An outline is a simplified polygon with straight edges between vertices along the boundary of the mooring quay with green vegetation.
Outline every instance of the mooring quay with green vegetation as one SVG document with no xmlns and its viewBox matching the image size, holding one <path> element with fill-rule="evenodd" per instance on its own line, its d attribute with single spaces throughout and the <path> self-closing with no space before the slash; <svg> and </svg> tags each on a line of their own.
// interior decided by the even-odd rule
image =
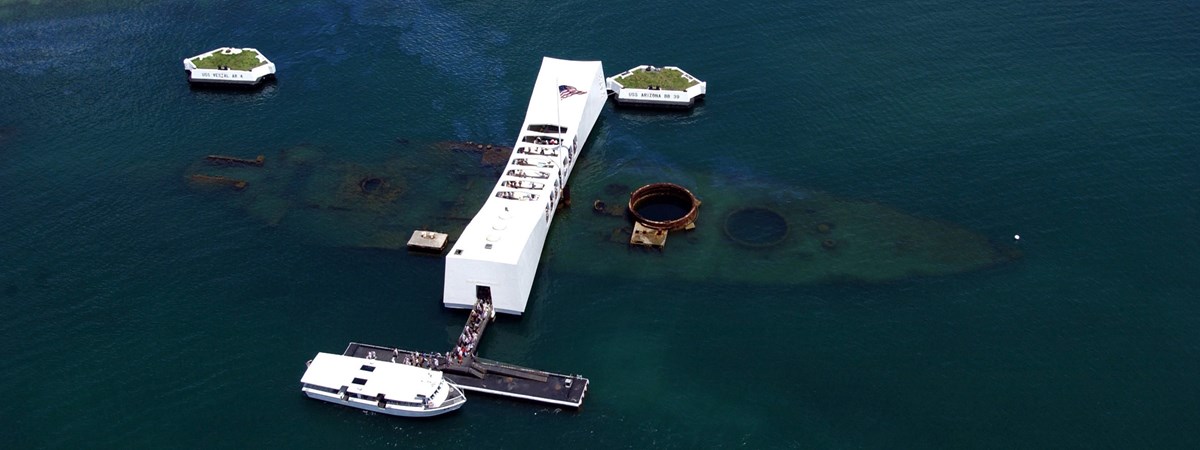
<svg viewBox="0 0 1200 450">
<path fill-rule="evenodd" d="M 252 48 L 240 48 L 222 47 L 205 53 L 188 58 L 183 59 L 184 68 L 189 75 L 189 82 L 195 83 L 233 85 L 254 86 L 274 77 L 276 68 L 274 63 L 270 61 L 257 50 Z"/>
<path fill-rule="evenodd" d="M 659 67 L 648 65 L 640 65 L 607 79 L 608 90 L 618 106 L 632 106 L 666 108 L 692 108 L 698 100 L 703 100 L 706 93 L 706 82 L 700 80 L 677 67 L 671 66 Z"/>
</svg>

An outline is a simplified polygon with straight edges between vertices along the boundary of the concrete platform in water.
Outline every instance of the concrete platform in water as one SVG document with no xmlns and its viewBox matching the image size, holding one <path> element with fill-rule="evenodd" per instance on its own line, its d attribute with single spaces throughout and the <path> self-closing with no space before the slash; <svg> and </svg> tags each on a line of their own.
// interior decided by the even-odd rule
<svg viewBox="0 0 1200 450">
<path fill-rule="evenodd" d="M 423 230 L 415 230 L 412 235 L 407 244 L 409 250 L 421 251 L 440 254 L 445 248 L 449 238 L 449 234 Z"/>
<path fill-rule="evenodd" d="M 443 373 L 445 378 L 464 390 L 577 408 L 581 406 L 590 381 L 578 375 L 567 375 L 548 372 L 477 358 L 467 365 L 452 364 L 445 354 L 423 353 L 390 347 L 350 342 L 343 355 L 366 359 L 373 350 L 380 357 L 395 358 L 398 362 L 407 358 L 424 358 L 430 361 L 437 361 L 436 365 Z"/>
<path fill-rule="evenodd" d="M 252 48 L 243 48 L 221 47 L 183 60 L 183 65 L 188 77 L 189 82 L 193 84 L 225 86 L 257 86 L 275 77 L 276 66 L 256 49 Z"/>
<path fill-rule="evenodd" d="M 374 359 L 385 358 L 394 363 L 405 364 L 442 372 L 443 376 L 462 390 L 478 392 L 577 408 L 581 405 L 589 384 L 587 379 L 577 375 L 564 375 L 502 363 L 477 357 L 477 352 L 487 327 L 495 317 L 496 311 L 489 297 L 480 297 L 474 304 L 453 350 L 443 353 L 423 353 L 391 347 L 354 343 L 349 344 L 343 355 L 357 358 Z"/>
<path fill-rule="evenodd" d="M 707 84 L 678 67 L 671 66 L 659 67 L 648 65 L 641 65 L 606 79 L 607 88 L 617 106 L 674 109 L 690 109 L 705 98 Z"/>
</svg>

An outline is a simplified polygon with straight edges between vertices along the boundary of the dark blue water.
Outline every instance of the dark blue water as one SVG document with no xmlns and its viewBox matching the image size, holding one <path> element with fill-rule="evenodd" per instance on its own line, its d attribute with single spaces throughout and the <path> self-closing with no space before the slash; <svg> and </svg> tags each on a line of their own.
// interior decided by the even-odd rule
<svg viewBox="0 0 1200 450">
<path fill-rule="evenodd" d="M 690 199 L 682 198 L 676 198 L 665 196 L 657 196 L 641 200 L 635 209 L 645 220 L 658 221 L 662 222 L 678 220 L 686 216 L 692 208 L 692 203 Z"/>
<path fill-rule="evenodd" d="M 223 1 L 0 3 L 0 388 L 0 441 L 12 447 L 459 447 L 463 446 L 698 447 L 1197 447 L 1200 421 L 1200 294 L 1200 156 L 1200 11 L 1191 2 L 921 2 L 892 5 L 839 2 L 659 5 L 621 0 L 609 2 L 302 2 L 286 5 Z M 481 353 L 498 360 L 590 376 L 593 386 L 581 411 L 573 412 L 475 395 L 459 413 L 431 420 L 384 418 L 308 400 L 297 389 L 304 362 L 318 351 L 338 352 L 350 340 L 431 350 L 447 348 L 464 316 L 440 307 L 442 260 L 399 252 L 346 247 L 328 238 L 339 223 L 265 222 L 227 194 L 194 189 L 183 178 L 205 153 L 251 155 L 309 144 L 344 164 L 368 164 L 404 151 L 396 140 L 512 142 L 542 56 L 602 60 L 609 74 L 640 64 L 678 65 L 710 83 L 707 102 L 693 113 L 660 115 L 606 109 L 572 182 L 601 184 L 615 169 L 647 163 L 683 178 L 716 174 L 750 185 L 760 181 L 889 205 L 915 215 L 964 226 L 998 242 L 1020 233 L 1021 260 L 984 270 L 879 283 L 757 284 L 620 280 L 556 267 L 552 240 L 526 315 L 491 326 Z M 256 46 L 279 65 L 279 83 L 252 94 L 192 91 L 184 79 L 180 59 L 223 45 Z M 582 225 L 583 214 L 556 219 L 551 239 Z"/>
</svg>

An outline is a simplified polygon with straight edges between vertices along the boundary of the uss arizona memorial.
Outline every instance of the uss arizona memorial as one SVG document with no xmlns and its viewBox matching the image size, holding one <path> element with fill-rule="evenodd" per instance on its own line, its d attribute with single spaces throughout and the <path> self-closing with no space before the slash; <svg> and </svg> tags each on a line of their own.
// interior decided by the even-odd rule
<svg viewBox="0 0 1200 450">
<path fill-rule="evenodd" d="M 606 80 L 600 61 L 570 61 L 546 57 L 543 61 L 532 91 L 527 111 L 509 159 L 483 205 L 446 255 L 443 302 L 446 307 L 472 310 L 454 351 L 443 354 L 414 352 L 397 348 L 351 343 L 342 355 L 320 354 L 310 362 L 302 381 L 302 391 L 311 398 L 391 415 L 419 416 L 434 415 L 456 410 L 466 401 L 460 389 L 579 408 L 590 382 L 579 375 L 561 375 L 478 358 L 478 342 L 495 313 L 524 314 L 545 240 L 572 171 L 608 97 L 613 80 Z M 376 361 L 376 354 L 390 355 L 390 362 Z"/>
<path fill-rule="evenodd" d="M 479 298 L 489 297 L 497 313 L 522 314 L 526 307 L 547 233 L 575 163 L 607 99 L 607 93 L 602 65 L 600 61 L 574 61 L 544 58 L 530 98 L 528 109 L 509 160 L 486 202 L 465 229 L 446 257 L 443 304 L 452 308 L 471 308 Z"/>
<path fill-rule="evenodd" d="M 638 66 L 606 80 L 601 61 L 572 61 L 545 57 L 532 91 L 527 111 L 510 158 L 485 203 L 463 232 L 446 257 L 443 304 L 452 308 L 470 308 L 480 299 L 489 298 L 497 312 L 520 315 L 525 311 L 547 233 L 572 170 L 611 91 L 620 105 L 689 108 L 706 95 L 706 84 L 676 67 L 665 67 L 683 80 L 685 88 L 678 91 L 664 91 L 655 86 L 626 86 L 628 76 L 660 73 L 664 68 Z"/>
</svg>

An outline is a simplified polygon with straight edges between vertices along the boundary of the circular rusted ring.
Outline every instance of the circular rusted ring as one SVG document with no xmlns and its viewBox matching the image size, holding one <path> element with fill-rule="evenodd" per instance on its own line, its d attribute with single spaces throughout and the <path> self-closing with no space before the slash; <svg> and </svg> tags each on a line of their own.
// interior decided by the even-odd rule
<svg viewBox="0 0 1200 450">
<path fill-rule="evenodd" d="M 673 230 L 685 228 L 689 224 L 695 221 L 698 213 L 699 200 L 687 189 L 672 183 L 654 183 L 642 187 L 636 190 L 631 194 L 628 206 L 629 210 L 637 222 L 647 227 L 662 230 Z M 689 211 L 683 216 L 674 220 L 659 221 L 647 219 L 637 212 L 637 206 L 645 200 L 659 196 L 669 196 L 685 200 L 691 205 Z"/>
</svg>

